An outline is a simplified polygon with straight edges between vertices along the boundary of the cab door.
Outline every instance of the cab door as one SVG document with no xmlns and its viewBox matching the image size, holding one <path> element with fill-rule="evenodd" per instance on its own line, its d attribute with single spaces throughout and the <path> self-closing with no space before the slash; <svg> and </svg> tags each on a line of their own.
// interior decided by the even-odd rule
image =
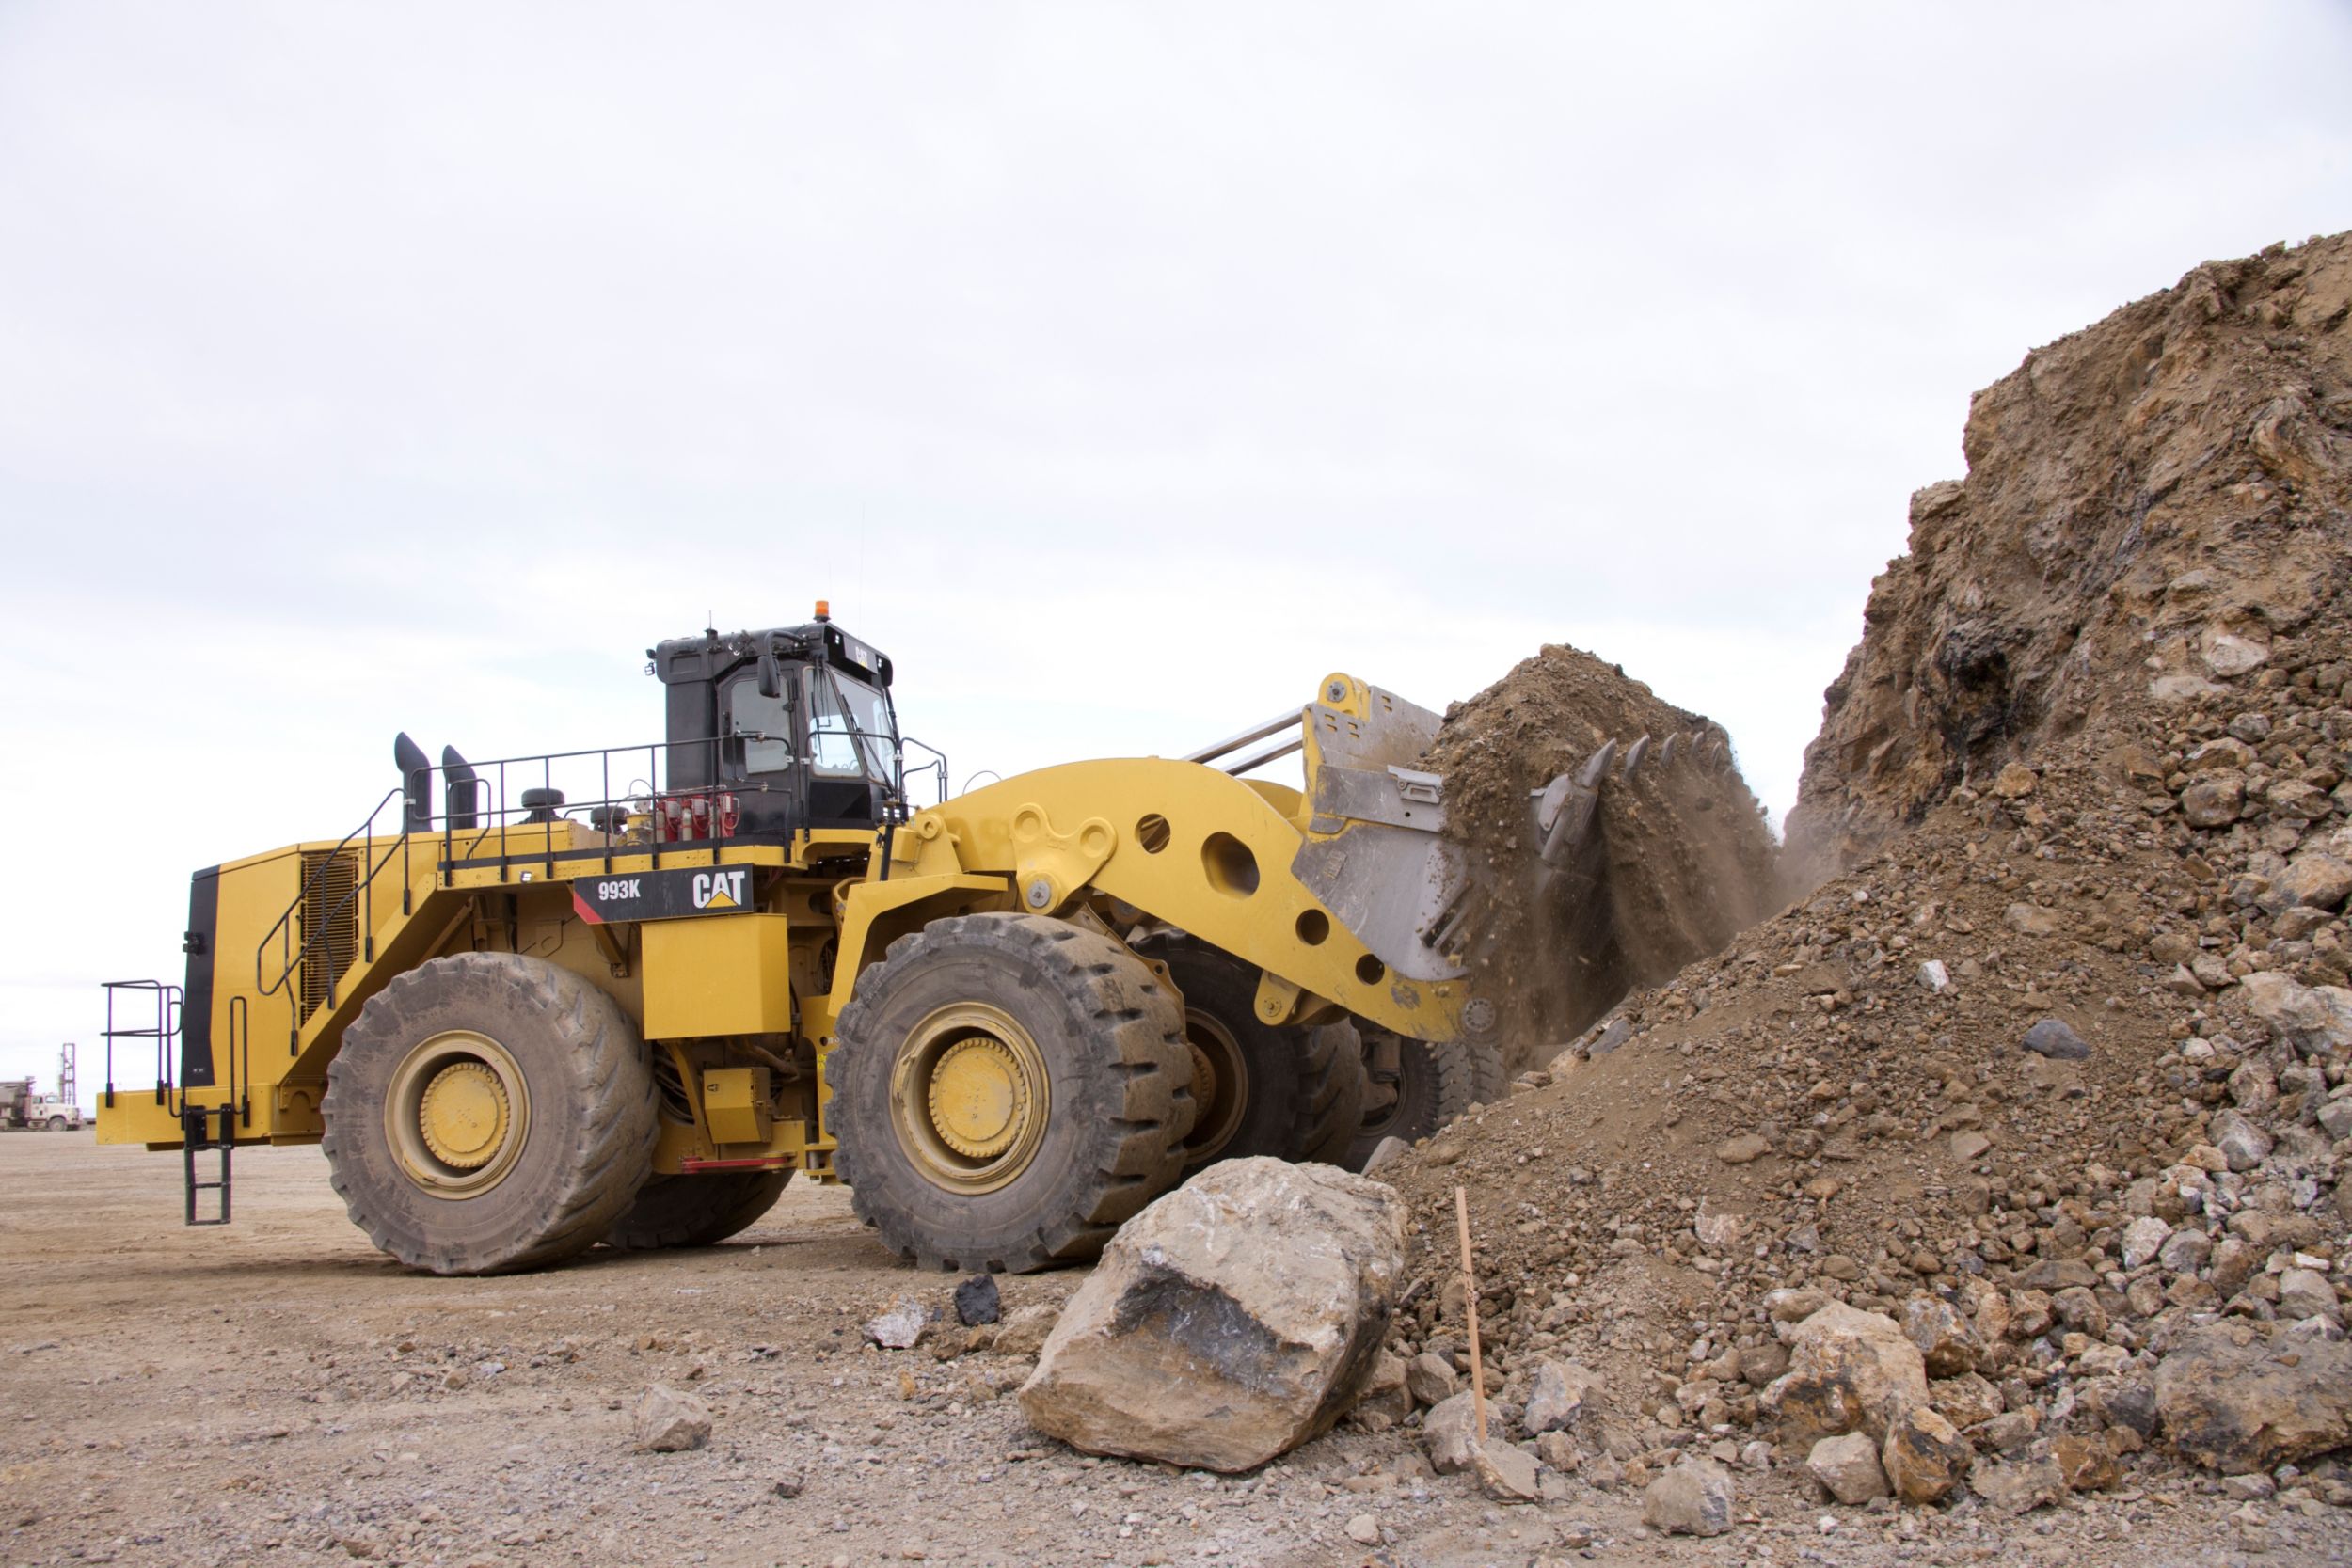
<svg viewBox="0 0 2352 1568">
<path fill-rule="evenodd" d="M 803 733 L 796 699 L 800 687 L 787 666 L 780 695 L 771 698 L 760 693 L 757 670 L 745 671 L 722 686 L 719 711 L 722 787 L 738 795 L 740 806 L 739 833 L 787 834 L 805 823 L 805 758 L 802 755 Z"/>
</svg>

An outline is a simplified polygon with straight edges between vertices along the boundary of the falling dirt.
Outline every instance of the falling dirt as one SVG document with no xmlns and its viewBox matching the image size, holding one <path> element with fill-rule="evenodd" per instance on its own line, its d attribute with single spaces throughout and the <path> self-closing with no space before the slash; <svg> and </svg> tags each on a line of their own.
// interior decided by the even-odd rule
<svg viewBox="0 0 2352 1568">
<path fill-rule="evenodd" d="M 1775 849 L 1757 803 L 1732 765 L 1721 731 L 1708 720 L 1666 704 L 1618 667 L 1569 646 L 1548 645 L 1486 691 L 1452 708 L 1422 767 L 1445 775 L 1449 837 L 1461 848 L 1471 886 L 1471 957 L 1480 989 L 1502 1006 L 1506 1064 L 1515 1071 L 1546 1058 L 1635 987 L 1653 983 L 1715 950 L 1772 907 Z M 1576 771 L 1611 741 L 1619 752 L 1602 784 L 1594 835 L 1568 865 L 1555 869 L 1541 862 L 1531 799 L 1560 773 Z M 1627 771 L 1623 758 L 1645 736 L 1651 740 L 1641 765 Z M 1700 759 L 1701 740 L 1721 746 L 1716 764 Z"/>
</svg>

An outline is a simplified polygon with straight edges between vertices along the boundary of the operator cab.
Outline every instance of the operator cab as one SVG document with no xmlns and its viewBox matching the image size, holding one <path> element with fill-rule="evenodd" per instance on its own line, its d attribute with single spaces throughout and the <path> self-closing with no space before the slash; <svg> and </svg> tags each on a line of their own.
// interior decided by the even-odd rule
<svg viewBox="0 0 2352 1568">
<path fill-rule="evenodd" d="M 803 828 L 874 826 L 904 816 L 902 748 L 890 694 L 891 660 L 833 625 L 820 600 L 815 621 L 797 626 L 664 641 L 648 651 L 649 669 L 666 687 L 666 792 L 723 792 L 739 802 L 738 835 L 784 835 Z"/>
</svg>

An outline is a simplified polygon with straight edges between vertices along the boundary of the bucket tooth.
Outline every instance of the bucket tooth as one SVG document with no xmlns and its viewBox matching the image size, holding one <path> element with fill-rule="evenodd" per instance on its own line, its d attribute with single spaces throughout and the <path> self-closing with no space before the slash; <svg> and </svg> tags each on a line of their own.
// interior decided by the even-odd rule
<svg viewBox="0 0 2352 1568">
<path fill-rule="evenodd" d="M 1651 744 L 1651 736 L 1645 733 L 1626 751 L 1622 773 L 1629 778 L 1644 764 Z"/>
<path fill-rule="evenodd" d="M 1618 752 L 1614 739 L 1605 742 L 1572 774 L 1565 771 L 1555 777 L 1536 798 L 1536 822 L 1541 838 L 1538 857 L 1548 865 L 1563 869 L 1573 863 L 1581 846 L 1590 838 L 1596 823 L 1600 788 Z"/>
<path fill-rule="evenodd" d="M 1564 771 L 1552 779 L 1535 797 L 1534 816 L 1537 833 L 1546 836 L 1549 834 L 1575 784 L 1572 775 Z"/>
<path fill-rule="evenodd" d="M 1659 759 L 1661 766 L 1670 768 L 1675 763 L 1678 750 L 1685 737 L 1682 732 L 1677 732 L 1669 735 L 1661 744 L 1659 751 Z"/>
</svg>

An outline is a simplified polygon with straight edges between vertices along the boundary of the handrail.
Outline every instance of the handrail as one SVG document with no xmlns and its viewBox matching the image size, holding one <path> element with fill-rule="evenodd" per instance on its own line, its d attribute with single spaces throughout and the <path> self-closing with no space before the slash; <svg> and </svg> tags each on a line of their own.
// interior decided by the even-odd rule
<svg viewBox="0 0 2352 1568">
<path fill-rule="evenodd" d="M 428 831 L 437 821 L 441 853 L 435 875 L 445 876 L 462 849 L 470 850 L 496 835 L 501 879 L 512 859 L 510 826 L 542 826 L 548 874 L 555 873 L 554 824 L 578 813 L 623 807 L 653 818 L 642 847 L 607 827 L 600 830 L 608 870 L 616 847 L 649 848 L 657 869 L 663 851 L 733 837 L 732 802 L 744 786 L 718 779 L 725 736 L 681 741 L 662 740 L 466 763 L 429 765 L 386 793 L 363 821 L 325 852 L 305 878 L 295 897 L 256 946 L 255 982 L 259 995 L 273 996 L 287 989 L 294 974 L 324 945 L 330 969 L 325 975 L 324 1006 L 336 1006 L 342 968 L 335 966 L 330 935 L 356 901 L 359 904 L 359 949 L 349 961 L 374 958 L 373 883 L 397 857 L 402 863 L 402 915 L 412 912 L 410 807 L 414 799 L 433 800 L 429 782 L 414 775 L 441 774 L 443 811 L 421 814 Z M 552 789 L 556 763 L 595 757 L 598 761 L 600 799 L 564 802 L 559 818 L 550 805 L 508 802 L 508 767 L 538 764 L 541 787 Z M 397 800 L 402 805 L 401 832 L 389 839 L 380 856 L 363 852 L 353 885 L 296 943 L 295 933 L 313 893 L 358 840 L 373 843 L 381 816 Z M 673 750 L 709 747 L 713 784 L 691 790 L 661 789 L 662 762 Z M 616 798 L 611 793 L 612 757 L 646 752 L 646 789 Z M 665 801 L 704 801 L 702 812 L 684 814 L 684 826 L 710 825 L 709 835 L 665 836 Z M 304 1009 L 298 1004 L 291 1008 L 289 1053 L 298 1053 Z M 458 811 L 448 787 L 456 769 L 465 769 L 466 808 Z M 281 958 L 276 977 L 267 976 L 264 960 L 274 942 Z"/>
<path fill-rule="evenodd" d="M 1303 709 L 1293 708 L 1253 725 L 1215 744 L 1186 755 L 1183 760 L 1199 764 L 1208 764 L 1255 742 L 1265 739 L 1285 728 L 1302 724 Z"/>
<path fill-rule="evenodd" d="M 948 759 L 943 752 L 912 736 L 900 736 L 901 747 L 915 747 L 930 754 L 934 760 L 914 770 L 918 773 L 928 771 L 935 775 L 937 799 L 933 804 L 943 804 L 949 797 Z M 904 780 L 907 772 L 902 760 L 900 768 L 901 780 L 900 794 L 904 795 Z"/>
<path fill-rule="evenodd" d="M 185 1103 L 174 1104 L 172 1097 L 179 1089 L 177 1069 L 171 1058 L 170 1044 L 179 1036 L 183 988 L 167 982 L 148 979 L 103 982 L 106 1004 L 106 1022 L 103 1029 L 105 1085 L 102 1105 L 111 1110 L 115 1103 L 113 1048 L 116 1038 L 152 1038 L 156 1043 L 154 1102 L 167 1107 L 176 1118 Z M 154 997 L 155 1022 L 152 1027 L 117 1027 L 115 1007 L 117 991 L 144 991 Z"/>
<path fill-rule="evenodd" d="M 374 825 L 386 806 L 397 798 L 406 804 L 408 785 L 405 781 L 387 793 L 360 823 L 321 857 L 315 869 L 305 878 L 294 900 L 257 945 L 255 976 L 260 996 L 276 995 L 315 940 L 306 933 L 303 948 L 282 963 L 278 980 L 263 983 L 261 959 L 273 938 L 281 939 L 281 948 L 291 944 L 291 925 L 310 897 L 312 890 L 352 841 L 364 836 L 373 842 Z"/>
</svg>

